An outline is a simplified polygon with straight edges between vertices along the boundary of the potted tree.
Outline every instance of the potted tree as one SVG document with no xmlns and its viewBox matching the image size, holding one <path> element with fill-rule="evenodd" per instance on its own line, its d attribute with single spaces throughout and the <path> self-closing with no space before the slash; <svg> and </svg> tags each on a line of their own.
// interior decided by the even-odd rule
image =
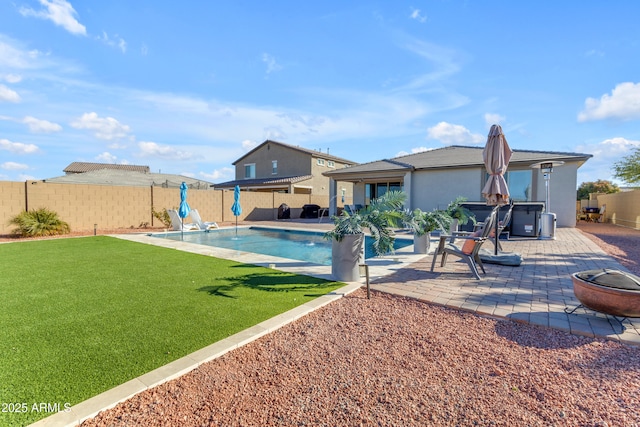
<svg viewBox="0 0 640 427">
<path fill-rule="evenodd" d="M 364 230 L 368 229 L 373 239 L 373 248 L 376 255 L 383 255 L 393 251 L 395 237 L 393 229 L 397 227 L 403 220 L 403 213 L 402 208 L 407 195 L 403 192 L 391 191 L 379 198 L 373 200 L 369 206 L 350 215 L 345 209 L 340 216 L 333 216 L 334 228 L 325 234 L 325 238 L 332 240 L 332 266 L 331 273 L 334 280 L 354 282 L 360 280 L 359 266 L 364 262 Z"/>
<path fill-rule="evenodd" d="M 466 198 L 459 196 L 447 206 L 446 211 L 451 218 L 452 218 L 451 227 L 450 226 L 451 231 L 458 231 L 458 225 L 465 225 L 471 220 L 475 225 L 475 215 L 468 209 L 462 205 L 466 200 Z"/>
<path fill-rule="evenodd" d="M 435 209 L 431 211 L 424 211 L 416 209 L 412 212 L 408 212 L 406 219 L 404 220 L 405 226 L 411 230 L 414 234 L 414 252 L 424 254 L 429 253 L 431 232 L 438 230 L 444 231 L 450 228 L 452 219 L 447 211 Z"/>
</svg>

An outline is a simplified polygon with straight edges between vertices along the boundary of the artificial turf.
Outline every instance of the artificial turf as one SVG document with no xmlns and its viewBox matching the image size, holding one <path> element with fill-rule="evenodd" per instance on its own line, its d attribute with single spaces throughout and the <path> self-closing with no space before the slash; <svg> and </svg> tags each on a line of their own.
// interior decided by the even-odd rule
<svg viewBox="0 0 640 427">
<path fill-rule="evenodd" d="M 0 405 L 0 425 L 24 425 L 50 415 L 48 411 L 77 403 L 231 335 L 337 288 L 341 284 L 245 264 L 102 236 L 0 244 Z"/>
</svg>

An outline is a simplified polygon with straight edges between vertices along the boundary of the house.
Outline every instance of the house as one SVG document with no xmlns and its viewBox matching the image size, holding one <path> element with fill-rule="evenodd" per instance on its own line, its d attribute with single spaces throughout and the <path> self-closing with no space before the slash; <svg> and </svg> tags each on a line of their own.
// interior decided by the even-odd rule
<svg viewBox="0 0 640 427">
<path fill-rule="evenodd" d="M 80 173 L 76 172 L 68 173 L 62 176 L 50 178 L 42 181 L 53 183 L 103 185 L 145 187 L 156 186 L 167 188 L 179 188 L 182 182 L 185 182 L 189 188 L 196 189 L 210 189 L 212 184 L 208 182 L 180 175 L 144 172 L 136 169 L 129 170 L 120 168 L 97 168 Z"/>
<path fill-rule="evenodd" d="M 277 192 L 297 194 L 329 195 L 329 178 L 323 175 L 324 172 L 345 169 L 357 163 L 352 161 L 337 157 L 321 151 L 316 151 L 271 140 L 267 140 L 233 163 L 235 167 L 235 180 L 221 183 L 214 184 L 215 189 L 231 189 L 238 185 L 244 191 Z M 352 186 L 351 182 L 345 182 L 337 196 L 352 196 Z"/>
<path fill-rule="evenodd" d="M 384 159 L 347 168 L 328 171 L 323 174 L 330 179 L 330 195 L 337 194 L 337 186 L 346 182 L 354 185 L 353 204 L 368 205 L 371 200 L 393 190 L 403 190 L 407 195 L 406 208 L 428 210 L 444 207 L 458 196 L 464 197 L 469 201 L 484 202 L 481 193 L 488 176 L 483 160 L 483 147 L 455 146 L 456 145 L 389 159 Z M 551 212 L 555 213 L 558 226 L 576 226 L 576 203 L 577 171 L 592 155 L 588 154 L 523 150 L 514 150 L 505 176 L 514 202 L 545 202 L 548 183 Z M 531 167 L 541 162 L 565 163 L 554 168 L 547 182 L 540 168 Z M 330 214 L 335 214 L 337 207 L 335 198 L 331 197 Z"/>
<path fill-rule="evenodd" d="M 62 171 L 67 175 L 90 172 L 92 171 L 106 169 L 114 170 L 131 171 L 146 173 L 150 173 L 150 167 L 142 165 L 115 164 L 103 163 L 80 162 L 73 162 Z"/>
</svg>

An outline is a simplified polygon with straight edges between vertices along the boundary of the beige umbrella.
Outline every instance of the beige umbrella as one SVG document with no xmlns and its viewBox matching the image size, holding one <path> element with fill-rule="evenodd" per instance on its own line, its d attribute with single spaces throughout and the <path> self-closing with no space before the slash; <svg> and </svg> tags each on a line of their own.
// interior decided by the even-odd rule
<svg viewBox="0 0 640 427">
<path fill-rule="evenodd" d="M 487 204 L 491 206 L 500 206 L 509 203 L 509 190 L 504 175 L 506 171 L 513 152 L 512 152 L 503 133 L 500 125 L 495 124 L 491 126 L 486 145 L 483 151 L 483 160 L 488 173 L 489 177 L 482 191 L 482 196 L 487 200 Z M 497 255 L 497 240 L 498 221 L 496 221 L 496 240 L 495 251 Z"/>
</svg>

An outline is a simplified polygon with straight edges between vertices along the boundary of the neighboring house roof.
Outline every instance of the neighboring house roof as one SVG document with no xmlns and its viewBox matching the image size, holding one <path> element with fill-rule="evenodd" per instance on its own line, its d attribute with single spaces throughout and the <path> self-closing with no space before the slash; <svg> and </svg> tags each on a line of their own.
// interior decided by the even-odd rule
<svg viewBox="0 0 640 427">
<path fill-rule="evenodd" d="M 113 164 L 101 163 L 79 162 L 73 162 L 62 171 L 68 174 L 77 173 L 83 173 L 102 169 L 123 170 L 127 171 L 150 172 L 150 167 L 141 165 Z"/>
<path fill-rule="evenodd" d="M 223 183 L 213 184 L 212 186 L 216 188 L 232 188 L 238 185 L 241 187 L 258 187 L 262 186 L 267 187 L 277 185 L 284 185 L 282 186 L 293 184 L 313 178 L 313 175 L 303 175 L 297 176 L 271 178 L 255 179 L 242 179 L 224 182 Z"/>
<path fill-rule="evenodd" d="M 156 173 L 146 173 L 135 171 L 104 169 L 100 169 L 88 172 L 72 174 L 46 179 L 45 182 L 79 184 L 137 186 L 159 186 L 172 188 L 179 187 L 183 181 L 191 188 L 200 189 L 208 189 L 213 185 L 209 182 L 195 179 L 180 175 Z"/>
<path fill-rule="evenodd" d="M 256 147 L 238 159 L 232 164 L 235 165 L 251 154 L 261 149 L 264 145 L 269 144 L 274 144 L 278 145 L 301 152 L 311 155 L 313 157 L 317 157 L 342 163 L 351 165 L 356 164 L 356 162 L 335 156 L 315 150 L 308 149 L 279 142 L 271 140 L 266 140 L 261 144 Z"/>
<path fill-rule="evenodd" d="M 454 146 L 431 150 L 408 155 L 361 164 L 347 168 L 326 172 L 322 175 L 337 178 L 366 173 L 402 172 L 403 171 L 433 169 L 462 168 L 484 166 L 483 157 L 484 147 Z M 529 165 L 544 161 L 571 161 L 583 163 L 590 158 L 592 154 L 524 150 L 514 149 L 509 165 Z"/>
</svg>

